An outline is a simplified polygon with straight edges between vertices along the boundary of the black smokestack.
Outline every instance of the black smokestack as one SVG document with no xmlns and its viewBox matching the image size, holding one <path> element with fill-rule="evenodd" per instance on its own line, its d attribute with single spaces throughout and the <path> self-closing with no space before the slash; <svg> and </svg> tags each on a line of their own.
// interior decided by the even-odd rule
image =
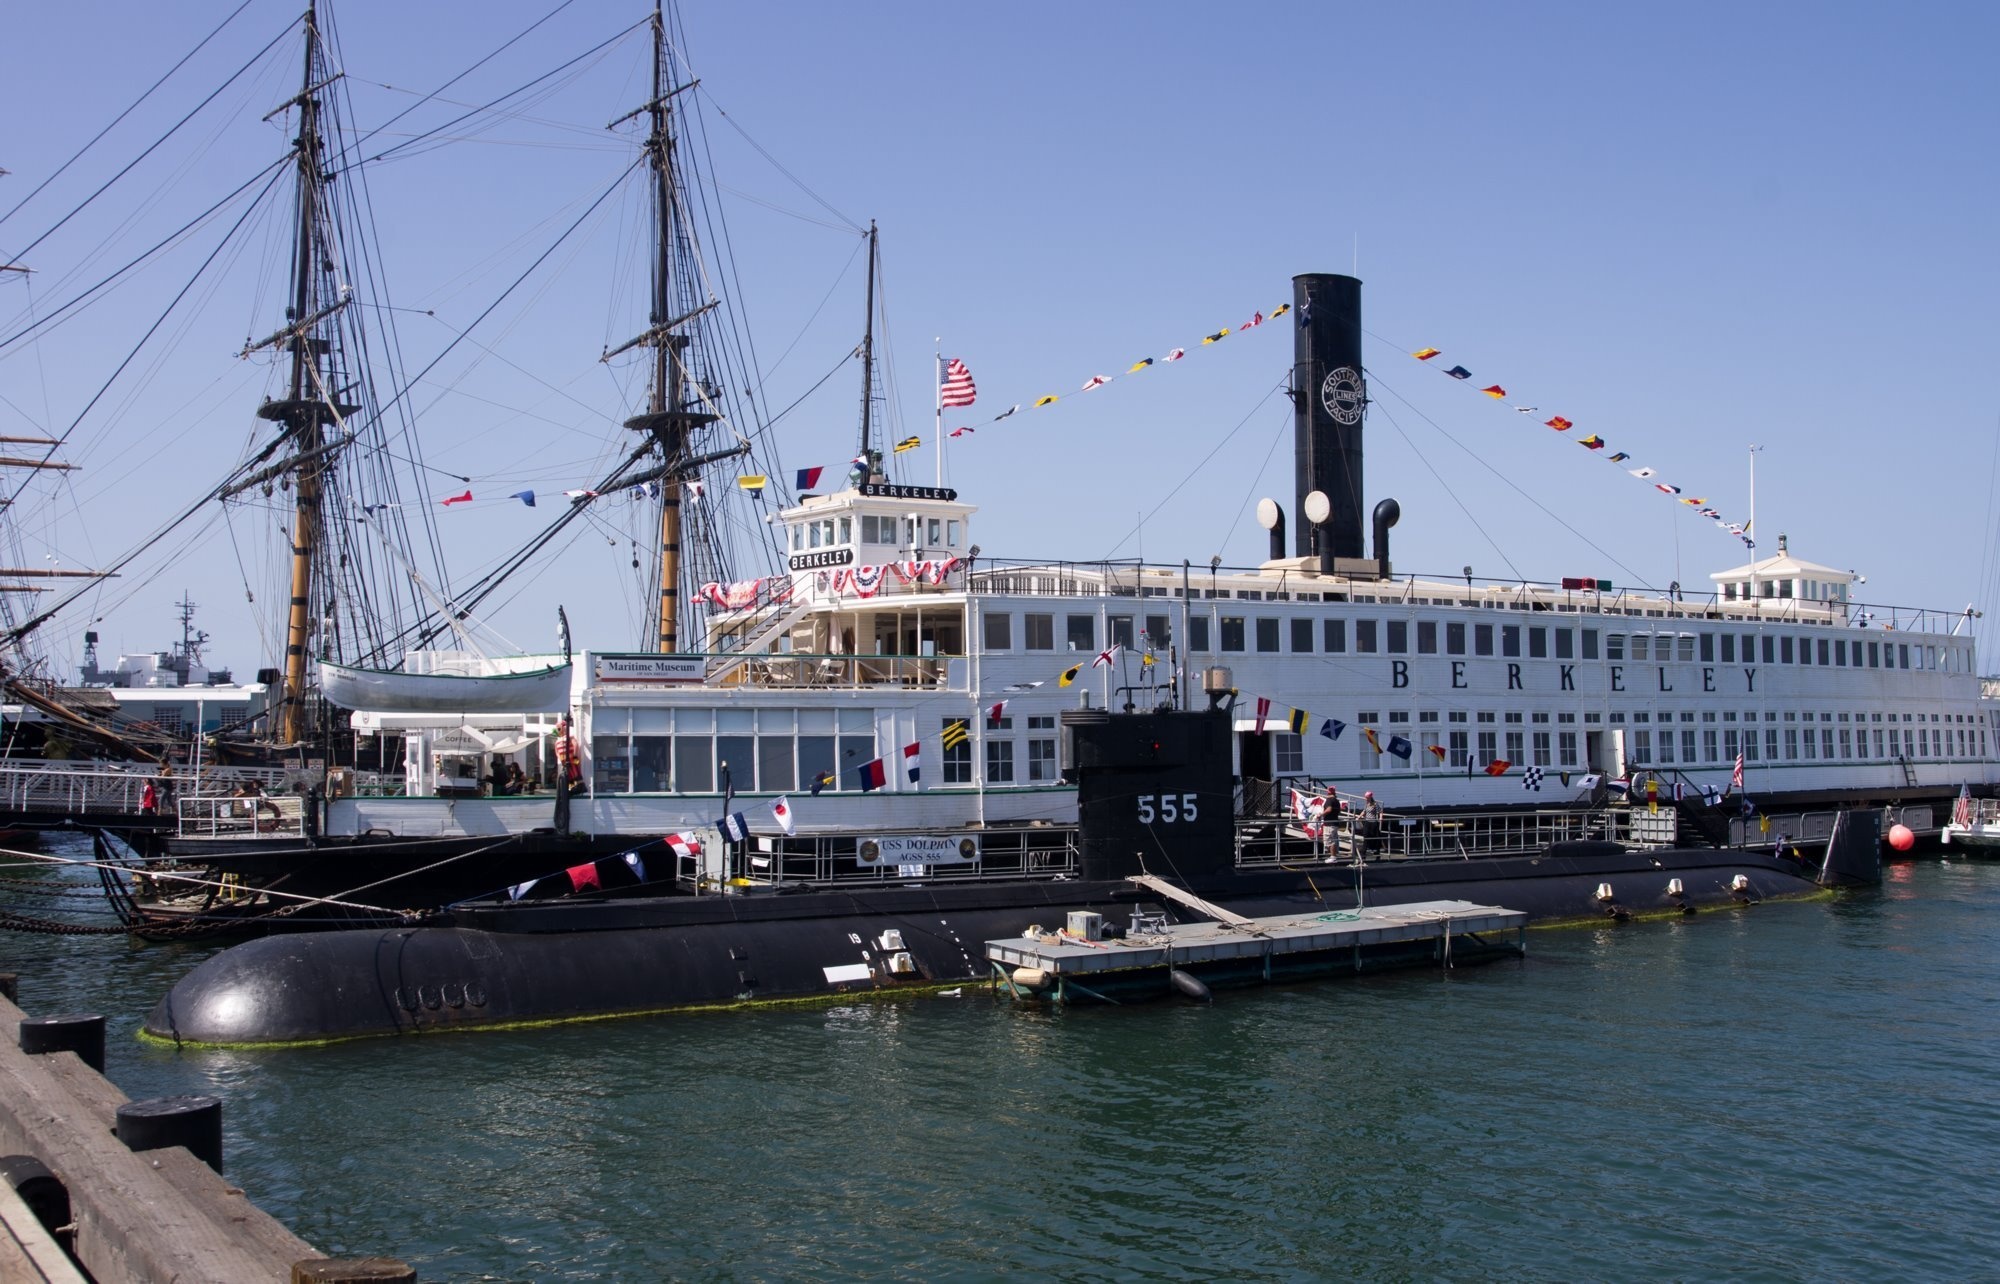
<svg viewBox="0 0 2000 1284">
<path fill-rule="evenodd" d="M 1300 520 L 1295 535 L 1296 556 L 1364 558 L 1363 471 L 1362 430 L 1366 396 L 1361 357 L 1361 281 L 1338 273 L 1294 276 L 1295 356 L 1294 376 L 1296 485 L 1296 513 L 1304 513 L 1306 495 L 1317 489 L 1330 500 L 1330 515 L 1323 525 L 1322 546 L 1315 549 L 1313 524 Z"/>
</svg>

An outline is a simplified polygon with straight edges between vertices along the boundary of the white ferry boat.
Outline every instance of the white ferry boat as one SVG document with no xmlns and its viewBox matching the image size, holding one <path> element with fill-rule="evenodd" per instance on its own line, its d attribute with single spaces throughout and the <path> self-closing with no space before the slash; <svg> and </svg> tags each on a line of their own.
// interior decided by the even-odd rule
<svg viewBox="0 0 2000 1284">
<path fill-rule="evenodd" d="M 976 542 L 977 507 L 951 488 L 891 484 L 871 457 L 837 493 L 807 497 L 779 515 L 790 566 L 778 577 L 704 588 L 709 623 L 701 654 L 585 653 L 576 666 L 569 708 L 529 714 L 356 713 L 354 730 L 398 746 L 407 774 L 402 797 L 331 799 L 324 833 L 468 838 L 527 833 L 551 826 L 550 796 L 476 797 L 453 773 L 482 778 L 496 750 L 552 780 L 556 719 L 573 717 L 589 796 L 572 801 L 571 827 L 620 842 L 714 829 L 722 816 L 743 812 L 771 866 L 832 859 L 874 834 L 924 834 L 968 855 L 1027 860 L 1077 818 L 1056 724 L 1065 708 L 1233 705 L 1235 770 L 1254 809 L 1293 788 L 1375 798 L 1394 815 L 1586 804 L 1636 780 L 1636 797 L 1725 799 L 1738 842 L 1778 841 L 1770 816 L 1832 805 L 1896 805 L 1913 827 L 1934 832 L 1961 786 L 1995 783 L 1993 708 L 1982 699 L 1966 613 L 1867 606 L 1853 598 L 1854 575 L 1793 556 L 1780 535 L 1776 554 L 1715 572 L 1703 596 L 1575 581 L 1496 583 L 1399 575 L 1388 556 L 1396 500 L 1375 507 L 1372 550 L 1362 550 L 1358 498 L 1366 395 L 1359 364 L 1359 281 L 1335 275 L 1296 278 L 1297 544 L 1285 548 L 1283 513 L 1266 501 L 1273 556 L 1256 567 L 1128 562 L 1022 564 L 991 557 Z M 510 667 L 553 666 L 561 657 L 517 657 Z M 769 810 L 788 796 L 792 834 Z"/>
</svg>

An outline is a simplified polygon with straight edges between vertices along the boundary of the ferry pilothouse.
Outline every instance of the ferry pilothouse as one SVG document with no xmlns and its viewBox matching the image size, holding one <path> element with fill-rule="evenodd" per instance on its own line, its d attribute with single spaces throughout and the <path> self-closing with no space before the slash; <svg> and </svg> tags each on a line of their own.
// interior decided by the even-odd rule
<svg viewBox="0 0 2000 1284">
<path fill-rule="evenodd" d="M 654 845 L 648 879 L 671 877 L 696 888 L 730 880 L 1058 877 L 1075 866 L 1077 803 L 1058 720 L 1065 711 L 1227 707 L 1241 808 L 1282 818 L 1293 792 L 1377 799 L 1423 852 L 1446 850 L 1457 813 L 1604 809 L 1630 781 L 1635 807 L 1707 798 L 1717 841 L 1813 840 L 1796 814 L 1817 807 L 1891 805 L 1911 828 L 1934 831 L 1963 786 L 1991 793 L 1995 727 L 1982 696 L 1967 613 L 1868 607 L 1854 599 L 1854 575 L 1777 552 L 1713 574 L 1710 593 L 1652 592 L 1590 580 L 1531 583 L 1397 575 L 1388 553 L 1398 502 L 1379 502 L 1364 551 L 1360 283 L 1349 276 L 1295 277 L 1296 495 L 1259 506 L 1271 553 L 1263 564 L 1017 563 L 989 556 L 975 541 L 977 508 L 950 488 L 899 484 L 865 451 L 839 491 L 803 497 L 776 519 L 787 569 L 767 579 L 703 586 L 706 627 L 700 654 L 583 652 L 572 667 L 567 703 L 526 712 L 380 708 L 352 715 L 362 763 L 379 753 L 391 786 L 376 797 L 335 784 L 277 855 L 270 834 L 218 815 L 202 833 L 184 827 L 174 855 L 233 860 L 246 880 L 297 874 L 299 845 L 339 849 L 342 887 L 362 885 L 360 854 L 435 873 L 478 845 L 480 871 L 426 892 L 450 899 L 556 870 L 571 858 Z M 499 759 L 548 785 L 558 775 L 557 742 L 573 735 L 587 791 L 565 798 L 500 786 Z M 494 672 L 551 671 L 568 657 L 513 657 Z M 737 814 L 752 834 L 729 858 L 720 823 Z"/>
</svg>

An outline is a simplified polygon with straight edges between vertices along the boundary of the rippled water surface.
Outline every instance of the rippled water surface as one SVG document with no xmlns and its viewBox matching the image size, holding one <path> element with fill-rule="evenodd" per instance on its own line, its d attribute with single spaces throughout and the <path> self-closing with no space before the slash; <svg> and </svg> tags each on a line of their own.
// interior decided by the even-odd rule
<svg viewBox="0 0 2000 1284">
<path fill-rule="evenodd" d="M 1897 865 L 1882 893 L 1652 923 L 1530 934 L 1530 959 L 1442 973 L 1426 970 L 1286 989 L 1224 992 L 1212 1007 L 1164 1005 L 1052 1012 L 1016 1009 L 971 985 L 958 997 L 680 1017 L 267 1053 L 180 1053 L 137 1043 L 132 1031 L 166 986 L 207 952 L 103 939 L 0 935 L 0 968 L 19 971 L 27 1011 L 99 1010 L 112 1017 L 109 1075 L 134 1097 L 200 1090 L 224 1097 L 228 1172 L 254 1199 L 324 1251 L 402 1255 L 428 1280 L 763 1279 L 1460 1277 L 1745 1279 L 1995 1277 L 2000 1256 L 1994 1197 L 2000 1154 L 1999 864 Z"/>
</svg>

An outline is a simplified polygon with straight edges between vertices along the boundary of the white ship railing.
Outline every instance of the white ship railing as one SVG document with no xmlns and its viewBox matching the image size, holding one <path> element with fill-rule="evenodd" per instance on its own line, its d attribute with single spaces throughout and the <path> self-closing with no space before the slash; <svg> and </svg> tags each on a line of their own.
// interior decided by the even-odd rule
<svg viewBox="0 0 2000 1284">
<path fill-rule="evenodd" d="M 267 838 L 297 838 L 303 836 L 304 800 L 296 797 L 258 795 L 241 797 L 204 795 L 177 800 L 178 836 L 186 838 L 252 837 Z"/>
<path fill-rule="evenodd" d="M 980 858 L 967 862 L 941 863 L 914 867 L 895 864 L 865 865 L 859 861 L 858 848 L 864 840 L 853 836 L 777 839 L 778 850 L 765 851 L 755 847 L 732 856 L 735 866 L 725 870 L 718 852 L 705 852 L 675 858 L 675 879 L 685 885 L 712 889 L 724 878 L 742 879 L 753 885 L 804 883 L 816 885 L 898 885 L 918 880 L 927 884 L 992 880 L 1053 880 L 1076 877 L 1079 866 L 1076 832 L 1066 826 L 979 831 Z M 896 831 L 882 831 L 868 836 L 877 839 L 895 836 Z"/>
</svg>

